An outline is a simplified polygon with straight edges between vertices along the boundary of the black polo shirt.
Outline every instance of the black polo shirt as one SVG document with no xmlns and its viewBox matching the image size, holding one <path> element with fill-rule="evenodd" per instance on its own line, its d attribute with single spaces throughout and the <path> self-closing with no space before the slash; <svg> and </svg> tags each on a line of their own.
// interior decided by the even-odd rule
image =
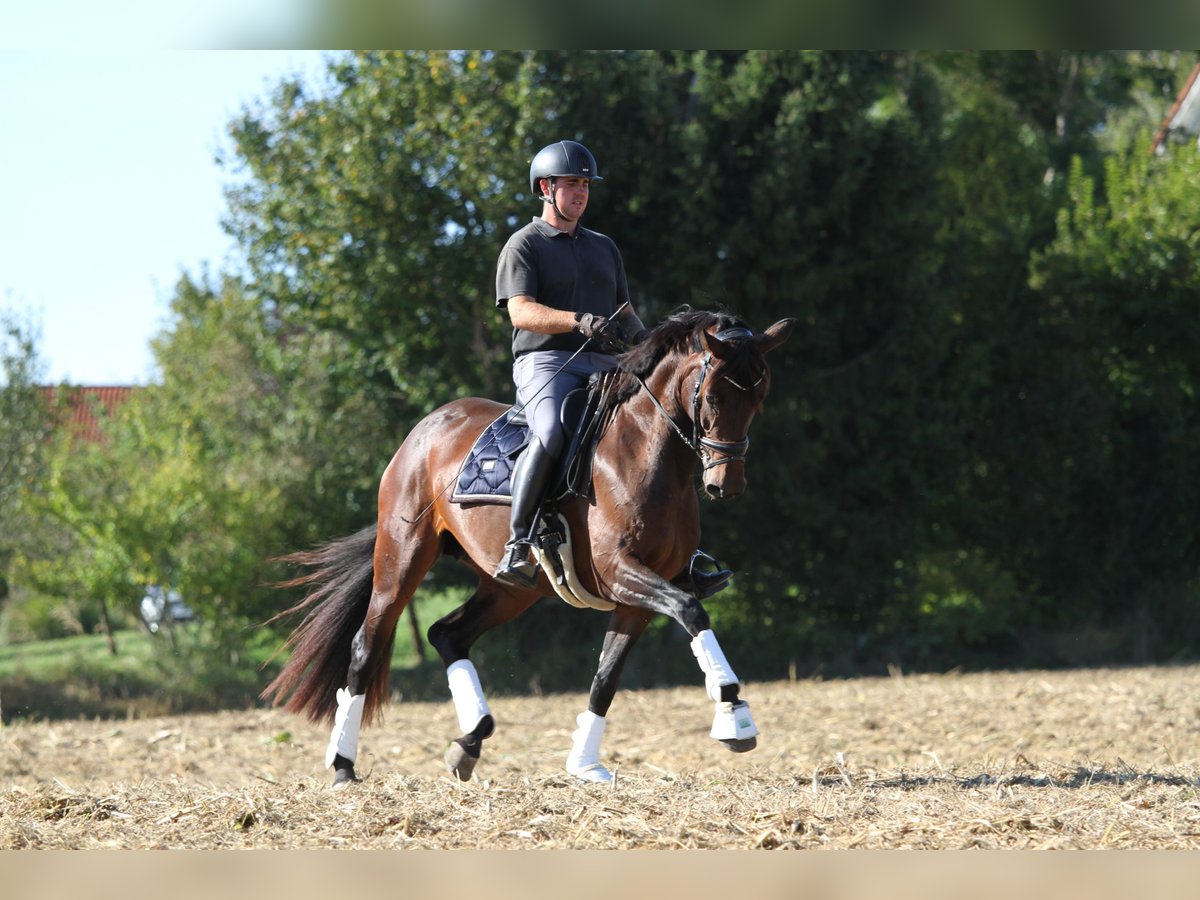
<svg viewBox="0 0 1200 900">
<path fill-rule="evenodd" d="M 496 281 L 496 306 L 506 308 L 509 297 L 526 295 L 551 308 L 610 316 L 630 298 L 621 254 L 615 243 L 607 236 L 580 226 L 573 236 L 558 230 L 539 217 L 512 235 L 498 257 Z M 534 350 L 578 350 L 586 340 L 579 332 L 545 335 L 513 328 L 513 357 Z"/>
</svg>

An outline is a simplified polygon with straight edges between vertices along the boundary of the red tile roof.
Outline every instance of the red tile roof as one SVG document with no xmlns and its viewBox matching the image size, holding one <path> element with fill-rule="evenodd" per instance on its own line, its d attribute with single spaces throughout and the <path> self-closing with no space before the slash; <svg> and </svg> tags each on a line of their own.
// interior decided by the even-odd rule
<svg viewBox="0 0 1200 900">
<path fill-rule="evenodd" d="M 100 442 L 101 436 L 100 416 L 111 416 L 138 388 L 130 386 L 67 386 L 63 388 L 51 386 L 41 388 L 50 405 L 58 404 L 59 390 L 66 390 L 66 403 L 61 421 L 77 438 L 91 443 Z"/>
</svg>

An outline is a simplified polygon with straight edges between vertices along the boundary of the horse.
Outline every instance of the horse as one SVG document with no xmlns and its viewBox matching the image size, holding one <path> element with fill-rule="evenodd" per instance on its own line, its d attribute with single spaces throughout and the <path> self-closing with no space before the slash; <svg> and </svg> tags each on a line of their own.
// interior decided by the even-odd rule
<svg viewBox="0 0 1200 900">
<path fill-rule="evenodd" d="M 606 720 L 627 655 L 656 614 L 666 615 L 684 627 L 715 710 L 710 736 L 737 753 L 756 747 L 758 731 L 698 594 L 671 583 L 700 546 L 700 510 L 694 472 L 702 465 L 703 496 L 717 501 L 743 493 L 750 423 L 763 406 L 771 384 L 766 355 L 786 341 L 797 320 L 784 318 L 759 333 L 725 310 L 711 312 L 683 307 L 663 320 L 644 340 L 618 355 L 618 367 L 598 413 L 603 423 L 594 442 L 590 491 L 564 500 L 557 509 L 572 536 L 565 558 L 579 586 L 611 612 L 586 710 L 578 715 L 565 771 L 584 782 L 609 783 L 614 777 L 599 756 Z M 309 570 L 281 586 L 308 588 L 307 596 L 269 621 L 305 616 L 284 641 L 291 655 L 261 697 L 315 723 L 333 723 L 324 761 L 336 788 L 359 780 L 354 768 L 361 729 L 376 719 L 389 695 L 390 661 L 398 619 L 426 574 L 442 554 L 459 560 L 478 573 L 479 585 L 469 600 L 427 628 L 428 641 L 443 662 L 461 736 L 451 740 L 443 761 L 451 774 L 468 782 L 496 724 L 468 652 L 486 631 L 510 621 L 555 589 L 544 563 L 533 588 L 500 584 L 491 575 L 509 534 L 507 506 L 450 502 L 447 489 L 476 438 L 508 408 L 501 402 L 470 396 L 434 409 L 408 433 L 380 478 L 377 523 L 345 537 L 282 558 Z"/>
</svg>

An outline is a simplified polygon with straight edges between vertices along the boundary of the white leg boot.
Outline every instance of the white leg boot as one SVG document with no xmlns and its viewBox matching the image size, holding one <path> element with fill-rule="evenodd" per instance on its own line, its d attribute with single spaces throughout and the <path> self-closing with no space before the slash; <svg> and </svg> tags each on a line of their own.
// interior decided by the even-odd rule
<svg viewBox="0 0 1200 900">
<path fill-rule="evenodd" d="M 717 704 L 710 736 L 725 743 L 732 749 L 739 752 L 753 748 L 758 731 L 752 718 L 746 701 L 726 702 L 721 700 L 721 687 L 738 683 L 738 679 L 725 657 L 712 631 L 706 630 L 699 633 L 691 642 L 693 652 L 704 674 L 707 694 Z"/>
<path fill-rule="evenodd" d="M 705 676 L 706 691 L 710 699 L 716 702 L 721 702 L 721 687 L 738 683 L 737 677 L 726 659 L 714 634 L 710 629 L 699 633 L 691 642 L 691 648 Z"/>
<path fill-rule="evenodd" d="M 332 767 L 338 755 L 352 762 L 356 761 L 358 741 L 361 725 L 365 700 L 365 694 L 351 696 L 348 689 L 344 688 L 337 691 L 337 707 L 333 729 L 326 753 L 325 762 L 326 769 Z"/>
<path fill-rule="evenodd" d="M 717 702 L 710 737 L 725 742 L 742 742 L 757 737 L 758 731 L 750 713 L 748 703 L 740 700 L 736 702 Z M 731 745 L 732 750 L 741 748 Z"/>
<path fill-rule="evenodd" d="M 464 659 L 452 663 L 447 669 L 447 677 L 461 733 L 467 735 L 472 733 L 485 716 L 491 716 L 490 709 L 484 696 L 476 669 L 470 660 Z"/>
<path fill-rule="evenodd" d="M 577 717 L 578 729 L 572 734 L 573 744 L 566 763 L 566 770 L 571 774 L 585 781 L 597 783 L 612 783 L 613 774 L 599 762 L 599 751 L 606 725 L 606 719 L 587 710 Z"/>
<path fill-rule="evenodd" d="M 461 781 L 469 781 L 480 756 L 481 742 L 494 732 L 494 721 L 483 693 L 475 667 L 468 659 L 461 659 L 447 667 L 447 677 L 462 737 L 450 742 L 444 758 L 447 769 Z"/>
</svg>

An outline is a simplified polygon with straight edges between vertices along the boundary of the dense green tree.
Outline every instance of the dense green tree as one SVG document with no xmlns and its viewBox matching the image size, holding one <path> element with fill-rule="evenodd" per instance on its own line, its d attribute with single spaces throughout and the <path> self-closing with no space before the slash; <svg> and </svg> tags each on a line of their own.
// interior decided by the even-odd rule
<svg viewBox="0 0 1200 900">
<path fill-rule="evenodd" d="M 172 324 L 154 343 L 162 383 L 149 387 L 116 439 L 125 456 L 122 465 L 141 471 L 140 490 L 127 511 L 139 525 L 133 538 L 151 580 L 177 587 L 225 645 L 235 646 L 246 637 L 245 626 L 267 619 L 280 603 L 269 583 L 281 574 L 269 561 L 281 553 L 353 528 L 374 516 L 374 489 L 396 439 L 385 428 L 386 417 L 365 392 L 343 393 L 341 379 L 327 377 L 349 353 L 337 333 L 291 331 L 280 328 L 269 305 L 234 278 L 224 278 L 218 286 L 181 280 L 172 303 Z"/>
<path fill-rule="evenodd" d="M 341 335 L 347 343 L 346 391 L 362 383 L 391 401 L 396 430 L 456 393 L 507 394 L 507 337 L 491 302 L 491 267 L 503 237 L 536 209 L 524 186 L 525 164 L 534 149 L 555 136 L 582 139 L 597 151 L 606 180 L 594 193 L 588 223 L 619 240 L 638 307 L 650 322 L 682 303 L 728 306 L 761 327 L 783 315 L 799 315 L 803 327 L 775 365 L 775 390 L 755 435 L 750 494 L 740 503 L 706 508 L 706 542 L 743 571 L 740 593 L 725 604 L 727 620 L 770 624 L 803 647 L 851 660 L 959 643 L 1000 646 L 1061 598 L 1045 596 L 1045 562 L 1063 556 L 1059 528 L 1077 512 L 1059 471 L 1091 426 L 1076 357 L 1059 353 L 1029 279 L 1029 259 L 1055 237 L 1055 211 L 1067 200 L 1065 167 L 1073 154 L 1092 172 L 1111 147 L 1100 140 L 1112 122 L 1125 130 L 1186 59 L 1119 53 L 856 53 L 755 52 L 433 53 L 363 54 L 334 62 L 324 94 L 291 83 L 233 128 L 252 181 L 232 198 L 234 229 L 249 251 L 256 284 L 286 326 Z"/>
<path fill-rule="evenodd" d="M 321 82 L 287 81 L 231 123 L 229 224 L 246 264 L 211 283 L 182 280 L 156 351 L 162 374 L 94 452 L 56 461 L 45 508 L 73 526 L 65 556 L 124 605 L 147 583 L 179 585 L 209 623 L 213 641 L 233 649 L 272 608 L 270 556 L 368 524 L 381 469 L 414 420 L 457 395 L 511 396 L 508 322 L 493 303 L 494 260 L 506 236 L 540 209 L 526 182 L 530 156 L 554 138 L 581 139 L 597 153 L 605 179 L 593 192 L 587 223 L 618 241 L 641 316 L 651 324 L 679 305 L 726 306 L 760 328 L 786 315 L 801 321 L 788 346 L 772 357 L 774 388 L 753 434 L 748 494 L 733 503 L 704 505 L 705 546 L 739 569 L 734 590 L 711 603 L 731 649 L 772 647 L 748 657 L 749 677 L 778 676 L 790 660 L 798 667 L 1068 659 L 1031 643 L 1030 634 L 1085 623 L 1138 635 L 1115 653 L 1174 654 L 1195 646 L 1195 440 L 1194 404 L 1196 161 L 1189 147 L 1152 160 L 1147 141 L 1197 54 L 1105 52 L 967 53 L 779 51 L 405 52 L 331 55 Z M 575 614 L 569 627 L 597 635 L 596 618 Z"/>
<path fill-rule="evenodd" d="M 1200 314 L 1200 156 L 1194 144 L 1178 146 L 1162 160 L 1147 156 L 1148 134 L 1135 146 L 1106 160 L 1103 180 L 1087 176 L 1078 161 L 1071 172 L 1069 204 L 1060 212 L 1056 240 L 1035 258 L 1034 283 L 1043 305 L 1039 325 L 1058 345 L 1057 356 L 1069 358 L 1073 385 L 1058 407 L 1085 409 L 1087 430 L 1055 437 L 1061 455 L 1062 507 L 1070 512 L 1053 538 L 1060 557 L 1044 559 L 1037 576 L 1053 593 L 1077 601 L 1059 610 L 1062 619 L 1138 620 L 1139 652 L 1177 652 L 1195 646 L 1197 619 L 1191 602 L 1179 602 L 1196 589 L 1200 472 L 1194 451 L 1200 441 L 1200 418 L 1196 402 L 1200 379 L 1196 351 Z"/>
<path fill-rule="evenodd" d="M 528 119 L 544 106 L 532 79 L 530 57 L 522 54 L 409 52 L 352 55 L 331 62 L 324 92 L 292 81 L 279 87 L 267 107 L 248 112 L 231 127 L 238 163 L 251 177 L 230 195 L 230 226 L 245 250 L 256 288 L 283 328 L 339 335 L 349 352 L 328 374 L 386 404 L 388 417 L 380 426 L 396 435 L 439 403 L 470 392 L 505 393 L 508 379 L 507 331 L 492 305 L 494 262 L 521 190 L 523 166 L 540 134 L 529 134 Z"/>
</svg>

